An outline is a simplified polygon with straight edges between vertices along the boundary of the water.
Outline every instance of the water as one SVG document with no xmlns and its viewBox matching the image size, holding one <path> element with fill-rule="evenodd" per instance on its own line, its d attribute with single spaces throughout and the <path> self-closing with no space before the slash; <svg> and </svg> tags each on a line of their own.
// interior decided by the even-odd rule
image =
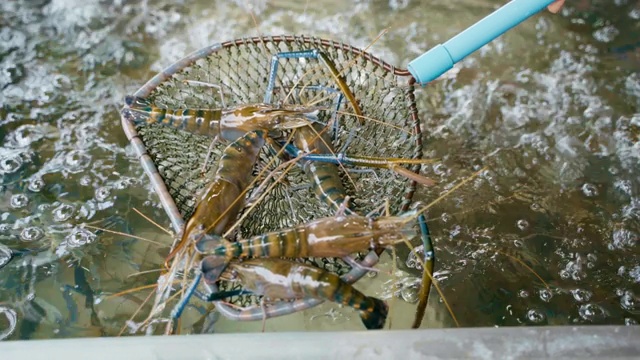
<svg viewBox="0 0 640 360">
<path fill-rule="evenodd" d="M 126 1 L 26 0 L 0 3 L 0 168 L 0 338 L 19 339 L 116 335 L 149 293 L 149 289 L 111 298 L 109 294 L 156 282 L 158 270 L 172 238 L 131 210 L 136 208 L 167 228 L 169 224 L 120 127 L 118 112 L 124 95 L 133 91 L 159 70 L 193 50 L 217 42 L 258 34 L 304 33 L 338 40 L 365 48 L 385 27 L 390 29 L 369 51 L 402 68 L 425 50 L 457 33 L 503 2 L 490 0 L 463 0 L 438 4 L 429 1 L 273 2 L 146 1 L 141 4 Z M 418 92 L 427 138 L 425 156 L 443 159 L 440 164 L 425 168 L 425 173 L 441 181 L 441 188 L 421 190 L 416 197 L 426 203 L 437 197 L 448 185 L 482 164 L 490 166 L 480 177 L 430 209 L 428 213 L 437 256 L 436 279 L 461 326 L 592 324 L 637 324 L 640 319 L 640 197 L 638 185 L 640 153 L 640 50 L 640 3 L 631 0 L 610 2 L 582 0 L 569 3 L 560 15 L 538 15 L 468 58 L 443 78 Z M 408 267 L 394 275 L 388 258 L 378 276 L 359 281 L 358 288 L 368 294 L 391 299 L 393 328 L 408 328 L 413 310 L 416 271 Z M 354 312 L 328 303 L 307 313 L 267 321 L 267 331 L 311 329 L 362 329 Z M 455 326 L 440 297 L 433 295 L 423 327 Z M 222 319 L 214 325 L 215 331 L 257 331 L 262 325 L 231 323 Z M 533 274 L 504 253 L 517 254 L 551 286 L 548 290 Z M 156 243 L 108 233 L 95 233 L 93 226 L 134 234 Z M 185 315 L 199 322 L 206 307 L 191 307 Z M 258 29 L 247 11 L 255 12 Z"/>
</svg>

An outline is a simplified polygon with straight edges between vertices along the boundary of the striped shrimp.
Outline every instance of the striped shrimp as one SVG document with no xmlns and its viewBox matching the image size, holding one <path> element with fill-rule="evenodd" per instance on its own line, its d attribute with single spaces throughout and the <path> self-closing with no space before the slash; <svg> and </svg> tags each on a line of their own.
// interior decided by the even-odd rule
<svg viewBox="0 0 640 360">
<path fill-rule="evenodd" d="M 130 120 L 135 124 L 158 124 L 186 131 L 195 134 L 203 135 L 228 141 L 233 141 L 241 137 L 249 131 L 261 129 L 270 131 L 291 129 L 303 126 L 310 122 L 305 115 L 313 114 L 322 108 L 306 107 L 295 105 L 289 105 L 283 108 L 279 108 L 268 104 L 251 104 L 225 109 L 170 109 L 157 107 L 151 104 L 147 99 L 131 96 L 125 96 L 125 102 L 131 115 Z"/>
<path fill-rule="evenodd" d="M 262 104 L 247 105 L 229 109 L 166 109 L 153 106 L 148 100 L 131 96 L 125 97 L 125 103 L 135 115 L 131 116 L 133 123 L 156 123 L 197 134 L 233 141 L 245 132 L 256 128 L 277 130 L 296 129 L 293 144 L 286 145 L 285 150 L 290 157 L 304 157 L 300 163 L 316 194 L 321 200 L 335 210 L 345 204 L 346 192 L 336 165 L 347 165 L 389 169 L 420 184 L 431 186 L 435 184 L 433 180 L 404 168 L 398 164 L 422 164 L 431 162 L 430 160 L 350 156 L 335 152 L 329 132 L 319 123 L 310 121 L 318 111 L 326 109 L 321 107 L 310 107 L 299 104 L 288 104 L 277 107 L 271 104 L 276 72 L 278 68 L 277 62 L 273 58 L 267 90 Z M 335 105 L 336 114 L 332 121 L 337 125 L 337 115 L 343 98 L 347 99 L 353 108 L 354 114 L 363 126 L 365 117 L 353 93 L 331 59 L 321 51 L 315 49 L 307 51 L 276 54 L 279 58 L 300 57 L 317 58 L 328 68 L 339 90 L 320 88 L 327 91 L 339 93 Z"/>
<path fill-rule="evenodd" d="M 335 216 L 317 219 L 291 228 L 264 234 L 232 242 L 215 235 L 206 235 L 196 243 L 196 251 L 207 257 L 220 258 L 218 270 L 210 268 L 206 271 L 206 280 L 213 283 L 224 270 L 226 265 L 233 259 L 243 259 L 257 257 L 264 257 L 275 258 L 279 257 L 296 258 L 319 257 L 341 257 L 353 265 L 348 256 L 355 253 L 388 247 L 418 236 L 418 231 L 406 219 L 412 212 L 399 216 L 384 216 L 375 219 L 354 214 L 345 215 L 339 214 Z"/>
<path fill-rule="evenodd" d="M 264 296 L 269 299 L 291 299 L 312 298 L 331 301 L 352 307 L 359 311 L 360 318 L 367 329 L 380 329 L 384 327 L 388 313 L 388 305 L 382 300 L 364 295 L 346 282 L 342 281 L 338 275 L 326 271 L 309 265 L 281 259 L 253 259 L 241 262 L 232 262 L 223 274 L 223 279 L 231 281 L 240 281 L 244 288 L 255 294 Z M 218 257 L 208 257 L 203 260 L 202 267 L 206 283 L 209 269 L 218 269 Z"/>
<path fill-rule="evenodd" d="M 298 129 L 293 143 L 285 147 L 287 155 L 295 157 L 301 156 L 307 159 L 301 163 L 304 170 L 311 182 L 315 192 L 323 201 L 335 209 L 344 203 L 345 192 L 336 165 L 349 165 L 391 169 L 402 175 L 425 185 L 434 185 L 433 181 L 399 166 L 399 163 L 409 164 L 424 163 L 429 161 L 417 159 L 392 159 L 369 157 L 355 157 L 334 153 L 332 142 L 326 131 L 319 129 L 319 124 L 311 121 L 313 115 L 324 108 L 318 107 L 307 107 L 294 104 L 278 107 L 268 104 L 252 104 L 226 109 L 171 109 L 156 107 L 146 99 L 132 96 L 125 96 L 128 118 L 135 124 L 158 124 L 197 134 L 227 141 L 234 141 L 249 131 L 257 129 L 266 130 L 270 132 L 291 129 Z M 359 108 L 354 101 L 357 116 L 362 116 Z M 345 83 L 343 90 L 348 88 Z M 352 93 L 348 98 L 353 99 Z"/>
<path fill-rule="evenodd" d="M 220 279 L 228 279 L 229 271 L 233 274 L 239 265 L 248 263 L 250 267 L 255 268 L 261 264 L 271 264 L 267 260 L 277 262 L 276 258 L 283 257 L 295 258 L 314 256 L 336 257 L 341 256 L 346 260 L 350 259 L 347 255 L 369 249 L 378 249 L 404 242 L 408 244 L 409 240 L 417 235 L 417 231 L 410 224 L 417 218 L 425 253 L 423 282 L 419 302 L 413 327 L 419 326 L 428 300 L 434 263 L 433 247 L 423 212 L 426 208 L 411 211 L 400 216 L 388 216 L 375 219 L 354 215 L 340 215 L 316 220 L 294 228 L 232 242 L 213 236 L 206 236 L 196 246 L 196 250 L 205 256 L 201 262 L 198 280 L 203 276 L 206 284 L 212 285 Z M 307 293 L 300 294 L 311 297 L 278 309 L 252 307 L 233 310 L 225 307 L 219 308 L 224 315 L 242 321 L 254 321 L 294 311 L 309 302 L 328 300 L 339 302 L 318 289 L 319 296 Z M 238 291 L 212 293 L 207 296 L 199 295 L 205 301 L 219 301 L 225 297 L 238 295 Z M 262 288 L 257 288 L 245 282 L 240 294 L 252 293 L 269 297 Z M 283 282 L 282 273 L 279 279 L 273 281 L 284 290 L 295 291 L 294 284 Z M 309 285 L 311 289 L 320 285 L 316 283 Z M 299 264 L 306 269 L 309 265 Z M 375 253 L 370 252 L 367 258 Z M 368 314 L 364 313 L 363 321 Z M 177 308 L 184 307 L 184 303 Z"/>
<path fill-rule="evenodd" d="M 252 181 L 252 173 L 253 167 L 257 160 L 260 149 L 265 145 L 266 135 L 263 130 L 254 130 L 237 139 L 225 148 L 219 162 L 214 179 L 210 184 L 199 201 L 193 214 L 187 222 L 180 242 L 169 255 L 164 265 L 168 267 L 168 263 L 189 240 L 197 240 L 207 233 L 221 235 L 234 222 L 238 214 L 244 205 L 243 194 Z"/>
</svg>

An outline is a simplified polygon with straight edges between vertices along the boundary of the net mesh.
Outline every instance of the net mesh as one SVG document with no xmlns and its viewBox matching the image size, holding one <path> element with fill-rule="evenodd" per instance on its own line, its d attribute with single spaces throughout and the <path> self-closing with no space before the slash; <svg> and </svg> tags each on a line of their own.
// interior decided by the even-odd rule
<svg viewBox="0 0 640 360">
<path fill-rule="evenodd" d="M 318 48 L 332 60 L 356 98 L 366 118 L 361 126 L 351 104 L 344 100 L 338 118 L 338 125 L 333 144 L 335 150 L 356 156 L 419 158 L 422 152 L 420 133 L 413 95 L 413 87 L 408 84 L 407 78 L 395 75 L 389 65 L 381 66 L 371 55 L 359 56 L 349 46 L 320 39 L 297 37 L 239 39 L 222 45 L 221 49 L 185 67 L 152 89 L 148 97 L 156 106 L 170 108 L 220 108 L 224 105 L 231 107 L 242 104 L 263 102 L 267 89 L 272 54 Z M 204 174 L 201 170 L 212 139 L 157 125 L 139 125 L 136 129 L 184 219 L 188 219 L 194 210 L 198 196 L 216 170 L 217 162 L 226 144 L 219 142 L 215 145 Z M 320 217 L 330 216 L 335 212 L 316 196 L 301 168 L 295 165 L 265 196 L 247 215 L 237 231 L 243 238 L 289 227 Z M 318 86 L 338 89 L 334 78 L 328 68 L 318 59 L 280 59 L 272 103 L 311 103 L 328 108 L 319 113 L 320 122 L 327 125 L 334 114 L 330 109 L 337 94 L 318 90 Z M 350 204 L 357 213 L 366 214 L 388 202 L 388 208 L 395 214 L 407 208 L 415 187 L 413 182 L 385 169 L 366 170 L 340 169 L 343 183 L 351 200 Z M 339 259 L 313 258 L 300 260 L 341 275 L 349 271 L 349 266 Z M 273 156 L 274 150 L 267 146 L 262 150 L 256 172 L 275 169 L 282 161 Z M 231 299 L 233 303 L 244 306 L 257 302 L 255 297 L 244 295 Z M 223 283 L 219 287 L 222 291 L 241 286 Z M 218 85 L 221 89 L 203 85 L 202 83 Z M 277 176 L 270 180 L 272 185 Z"/>
</svg>

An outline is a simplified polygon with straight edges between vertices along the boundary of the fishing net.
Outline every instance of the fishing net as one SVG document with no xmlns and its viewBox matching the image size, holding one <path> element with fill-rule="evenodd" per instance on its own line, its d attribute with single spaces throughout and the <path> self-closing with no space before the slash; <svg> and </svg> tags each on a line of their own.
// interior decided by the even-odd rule
<svg viewBox="0 0 640 360">
<path fill-rule="evenodd" d="M 318 48 L 332 60 L 356 98 L 365 117 L 363 124 L 353 114 L 353 106 L 345 100 L 340 110 L 333 146 L 338 151 L 357 156 L 420 158 L 422 154 L 422 143 L 411 78 L 406 71 L 394 68 L 369 54 L 345 44 L 322 39 L 298 36 L 245 38 L 215 45 L 199 50 L 170 66 L 147 83 L 134 95 L 149 99 L 155 106 L 170 108 L 217 108 L 262 102 L 266 94 L 272 54 Z M 204 175 L 201 170 L 212 139 L 155 124 L 134 126 L 123 118 L 123 127 L 140 155 L 140 159 L 176 230 L 180 231 L 184 220 L 192 214 L 198 196 L 216 170 L 217 162 L 226 144 L 218 142 L 214 147 Z M 335 212 L 317 197 L 300 167 L 296 166 L 276 183 L 277 175 L 267 185 L 274 185 L 246 216 L 239 229 L 239 236 L 246 237 L 293 226 L 320 217 L 330 216 Z M 354 211 L 365 215 L 387 203 L 392 214 L 408 209 L 415 187 L 414 182 L 385 169 L 349 168 L 339 170 Z M 318 90 L 322 87 L 338 89 L 330 70 L 317 59 L 280 59 L 272 103 L 308 102 L 322 98 L 316 106 L 327 107 L 318 114 L 320 123 L 328 124 L 334 112 L 330 110 L 337 94 Z M 342 275 L 351 269 L 341 259 L 304 259 L 315 266 Z M 275 169 L 283 161 L 274 157 L 274 149 L 267 146 L 262 151 L 256 171 Z M 256 303 L 255 297 L 243 295 L 230 299 L 233 303 L 244 306 Z M 221 282 L 220 290 L 230 290 L 230 285 Z M 408 169 L 418 171 L 420 165 L 414 165 Z"/>
</svg>

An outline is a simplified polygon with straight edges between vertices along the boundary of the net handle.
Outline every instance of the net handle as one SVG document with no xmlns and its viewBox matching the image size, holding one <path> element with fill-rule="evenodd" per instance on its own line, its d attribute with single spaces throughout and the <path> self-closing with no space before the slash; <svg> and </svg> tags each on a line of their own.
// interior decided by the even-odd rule
<svg viewBox="0 0 640 360">
<path fill-rule="evenodd" d="M 487 16 L 443 44 L 438 44 L 433 48 L 412 61 L 408 65 L 408 70 L 418 82 L 423 85 L 435 79 L 453 67 L 453 65 L 504 33 L 540 11 L 556 0 L 513 0 Z"/>
</svg>

